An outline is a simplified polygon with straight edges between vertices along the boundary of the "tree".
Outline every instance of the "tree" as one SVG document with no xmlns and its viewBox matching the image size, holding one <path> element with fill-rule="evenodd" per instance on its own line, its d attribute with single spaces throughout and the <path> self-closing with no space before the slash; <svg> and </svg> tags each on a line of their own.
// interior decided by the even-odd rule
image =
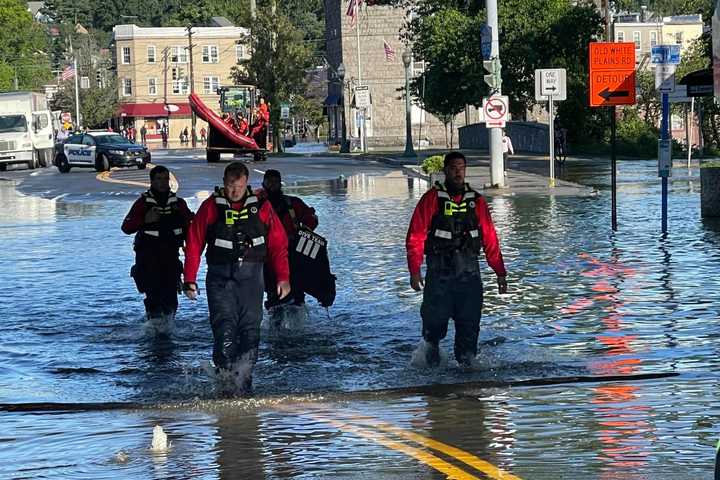
<svg viewBox="0 0 720 480">
<path fill-rule="evenodd" d="M 306 88 L 306 70 L 311 66 L 312 52 L 303 41 L 303 32 L 296 28 L 287 17 L 279 13 L 273 15 L 269 9 L 261 9 L 253 26 L 252 35 L 249 39 L 253 54 L 251 58 L 243 61 L 230 72 L 233 79 L 237 84 L 251 84 L 258 87 L 270 106 L 271 122 L 275 138 L 273 143 L 280 152 L 280 103 L 289 103 L 293 95 L 302 95 Z"/>
<path fill-rule="evenodd" d="M 51 78 L 48 56 L 49 44 L 45 34 L 27 10 L 23 2 L 16 0 L 0 0 L 0 29 L 3 33 L 0 37 L 0 90 L 4 91 L 14 89 L 17 78 L 17 88 L 32 90 L 40 87 Z"/>
<path fill-rule="evenodd" d="M 113 81 L 111 81 L 103 87 L 96 87 L 80 90 L 80 111 L 83 121 L 83 125 L 92 128 L 103 128 L 107 126 L 107 121 L 117 115 L 119 100 L 117 94 L 117 84 Z M 60 110 L 70 112 L 75 112 L 74 81 L 73 79 L 62 84 L 60 89 L 51 102 L 51 107 L 55 110 Z"/>
</svg>

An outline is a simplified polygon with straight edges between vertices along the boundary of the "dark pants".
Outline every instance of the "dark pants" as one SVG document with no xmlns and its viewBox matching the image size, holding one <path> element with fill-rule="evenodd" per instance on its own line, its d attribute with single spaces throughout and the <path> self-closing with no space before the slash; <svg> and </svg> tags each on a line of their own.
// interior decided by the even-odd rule
<svg viewBox="0 0 720 480">
<path fill-rule="evenodd" d="M 251 366 L 255 364 L 260 338 L 260 326 L 262 318 L 262 302 L 264 286 L 263 277 L 263 264 L 258 262 L 240 262 L 226 265 L 209 265 L 206 280 L 206 286 L 211 325 L 214 337 L 213 358 L 216 367 L 229 370 L 233 364 L 242 358 L 249 362 Z"/>
<path fill-rule="evenodd" d="M 267 300 L 265 305 L 268 309 L 275 306 L 283 304 L 289 304 L 302 305 L 305 301 L 305 292 L 300 289 L 296 282 L 293 281 L 291 270 L 291 293 L 281 300 L 277 294 L 277 280 L 272 266 L 266 262 L 264 267 L 265 283 L 265 289 L 267 296 Z"/>
<path fill-rule="evenodd" d="M 143 250 L 136 252 L 136 263 L 132 270 L 132 275 L 140 292 L 146 295 L 144 302 L 146 311 L 151 318 L 176 312 L 178 305 L 178 287 L 183 265 L 179 260 L 177 248 L 170 248 L 166 250 L 161 249 L 151 250 Z"/>
<path fill-rule="evenodd" d="M 454 351 L 456 360 L 460 363 L 468 363 L 477 353 L 477 345 L 483 300 L 483 287 L 476 259 L 474 266 L 467 265 L 459 270 L 451 266 L 434 262 L 428 259 L 428 268 L 425 283 L 421 314 L 423 325 L 423 339 L 435 346 L 447 335 L 449 319 L 453 318 L 455 325 L 455 336 Z"/>
</svg>

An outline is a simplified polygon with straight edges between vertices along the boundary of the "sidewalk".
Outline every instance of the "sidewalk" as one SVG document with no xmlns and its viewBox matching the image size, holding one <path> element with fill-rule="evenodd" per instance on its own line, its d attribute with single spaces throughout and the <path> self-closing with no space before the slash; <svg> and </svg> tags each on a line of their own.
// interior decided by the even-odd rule
<svg viewBox="0 0 720 480">
<path fill-rule="evenodd" d="M 489 152 L 463 150 L 468 162 L 466 180 L 471 186 L 489 196 L 498 195 L 528 194 L 578 196 L 587 196 L 596 195 L 597 191 L 593 188 L 571 182 L 555 179 L 555 187 L 550 187 L 550 179 L 547 173 L 549 168 L 547 156 L 539 155 L 513 155 L 508 161 L 507 177 L 505 177 L 506 187 L 500 189 L 490 187 Z M 440 180 L 444 177 L 441 172 L 430 177 L 419 169 L 423 159 L 433 155 L 446 153 L 446 151 L 424 151 L 419 154 L 418 159 L 402 157 L 402 152 L 370 153 L 363 155 L 364 158 L 400 168 L 408 175 L 430 181 Z"/>
</svg>

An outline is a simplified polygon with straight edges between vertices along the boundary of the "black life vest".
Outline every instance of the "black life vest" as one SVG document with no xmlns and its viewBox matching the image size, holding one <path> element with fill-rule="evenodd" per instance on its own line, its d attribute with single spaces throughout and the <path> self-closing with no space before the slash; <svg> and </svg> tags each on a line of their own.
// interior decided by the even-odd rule
<svg viewBox="0 0 720 480">
<path fill-rule="evenodd" d="M 248 186 L 243 208 L 239 211 L 231 208 L 231 202 L 226 198 L 224 188 L 216 187 L 213 196 L 219 219 L 212 225 L 208 227 L 206 257 L 208 264 L 224 264 L 233 263 L 239 260 L 254 262 L 263 262 L 267 254 L 267 228 L 260 218 L 259 213 L 262 204 Z"/>
<path fill-rule="evenodd" d="M 172 192 L 170 192 L 164 206 L 161 206 L 150 189 L 142 194 L 146 208 L 146 211 L 152 208 L 156 209 L 160 215 L 160 220 L 143 226 L 136 235 L 135 244 L 136 249 L 153 248 L 160 246 L 171 246 L 177 248 L 181 247 L 185 239 L 186 232 L 184 227 L 185 219 L 180 213 L 178 197 Z"/>
<path fill-rule="evenodd" d="M 447 255 L 457 252 L 476 260 L 482 248 L 482 237 L 475 209 L 478 200 L 481 196 L 466 183 L 463 189 L 461 203 L 455 203 L 444 186 L 438 182 L 433 186 L 437 190 L 438 200 L 438 212 L 433 216 L 425 245 L 425 255 Z"/>
</svg>

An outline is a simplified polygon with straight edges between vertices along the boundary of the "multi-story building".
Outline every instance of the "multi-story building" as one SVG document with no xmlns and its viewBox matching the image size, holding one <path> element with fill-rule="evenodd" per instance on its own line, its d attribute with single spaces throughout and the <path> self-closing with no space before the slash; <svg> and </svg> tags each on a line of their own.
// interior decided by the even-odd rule
<svg viewBox="0 0 720 480">
<path fill-rule="evenodd" d="M 400 33 L 407 16 L 405 9 L 378 5 L 368 5 L 364 2 L 356 25 L 347 13 L 347 2 L 339 0 L 325 0 L 326 29 L 325 34 L 328 69 L 328 94 L 325 103 L 329 124 L 329 142 L 339 142 L 344 120 L 347 137 L 356 140 L 359 136 L 361 116 L 355 106 L 354 89 L 360 84 L 369 86 L 371 105 L 367 110 L 365 121 L 367 142 L 369 146 L 404 146 L 406 128 L 404 91 L 405 75 L 402 54 L 406 48 L 400 38 Z M 442 122 L 416 105 L 411 106 L 411 120 L 414 144 L 420 139 L 432 145 L 445 145 L 445 129 Z M 472 107 L 468 111 L 468 115 L 460 114 L 454 123 L 456 127 L 479 121 L 478 110 Z M 413 62 L 412 75 L 418 75 L 422 70 L 422 62 Z M 344 77 L 339 75 L 344 68 Z"/>
<path fill-rule="evenodd" d="M 614 29 L 615 40 L 619 42 L 634 42 L 636 50 L 636 63 L 650 69 L 652 65 L 649 61 L 649 57 L 652 47 L 658 45 L 677 44 L 681 46 L 681 55 L 689 48 L 693 41 L 700 37 L 703 32 L 703 26 L 702 15 L 687 15 L 656 18 L 643 11 L 642 13 L 634 13 L 615 16 Z"/>
<path fill-rule="evenodd" d="M 139 27 L 135 25 L 116 25 L 113 30 L 114 50 L 120 103 L 120 122 L 127 126 L 133 125 L 138 132 L 144 124 L 148 132 L 148 140 L 159 140 L 162 126 L 168 124 L 170 140 L 177 140 L 184 129 L 191 127 L 191 111 L 188 99 L 192 82 L 194 89 L 209 106 L 219 110 L 219 98 L 216 91 L 219 86 L 232 85 L 231 70 L 241 60 L 249 58 L 249 49 L 246 42 L 249 30 L 234 26 L 192 27 L 192 80 L 190 76 L 191 60 L 187 28 L 178 27 Z M 197 134 L 205 123 L 198 119 Z"/>
</svg>

